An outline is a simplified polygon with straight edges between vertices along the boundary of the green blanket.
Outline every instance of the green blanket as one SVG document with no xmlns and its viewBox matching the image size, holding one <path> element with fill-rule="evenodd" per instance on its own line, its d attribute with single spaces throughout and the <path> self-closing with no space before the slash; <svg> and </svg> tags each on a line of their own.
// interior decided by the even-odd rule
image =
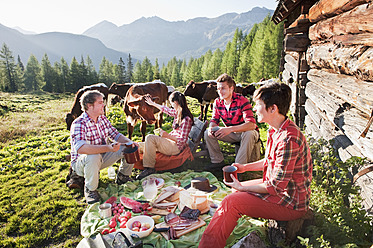
<svg viewBox="0 0 373 248">
<path fill-rule="evenodd" d="M 219 204 L 227 194 L 231 192 L 230 188 L 226 187 L 224 183 L 218 181 L 218 179 L 212 174 L 208 172 L 195 172 L 189 170 L 181 173 L 171 174 L 172 173 L 155 174 L 154 176 L 164 179 L 165 183 L 164 187 L 175 185 L 175 181 L 180 181 L 182 187 L 189 185 L 191 180 L 196 177 L 205 177 L 209 179 L 209 183 L 218 187 L 217 191 L 209 194 L 208 198 L 215 203 Z M 211 219 L 211 217 L 208 212 L 200 217 L 206 221 L 207 225 L 180 237 L 179 239 L 167 241 L 160 233 L 153 232 L 148 237 L 141 239 L 145 243 L 151 243 L 158 247 L 198 247 L 199 242 L 206 227 Z M 88 207 L 82 217 L 81 224 L 81 235 L 85 237 L 90 237 L 91 235 L 95 235 L 108 226 L 110 219 L 111 218 L 103 219 L 99 216 L 98 209 L 99 203 L 95 203 Z M 113 196 L 119 197 L 124 196 L 137 200 L 144 200 L 142 193 L 141 181 L 135 181 L 133 182 L 129 182 L 124 185 L 119 186 L 115 184 L 111 184 L 106 188 L 99 188 L 98 191 L 104 201 Z M 236 227 L 227 241 L 227 247 L 234 245 L 237 241 L 251 232 L 256 230 L 263 234 L 265 231 L 263 222 L 244 216 L 239 219 Z M 178 209 L 175 213 L 179 213 Z"/>
</svg>

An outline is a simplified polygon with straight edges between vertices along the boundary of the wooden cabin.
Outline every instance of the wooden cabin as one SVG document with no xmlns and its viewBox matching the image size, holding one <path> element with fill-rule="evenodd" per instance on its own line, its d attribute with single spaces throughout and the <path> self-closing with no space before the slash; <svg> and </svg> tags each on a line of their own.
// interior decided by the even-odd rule
<svg viewBox="0 0 373 248">
<path fill-rule="evenodd" d="M 283 22 L 285 29 L 282 59 L 280 65 L 280 79 L 291 87 L 293 91 L 293 99 L 291 107 L 291 112 L 296 123 L 305 130 L 305 133 L 317 139 L 322 138 L 333 141 L 341 160 L 345 160 L 353 156 L 366 157 L 370 163 L 373 159 L 373 127 L 372 123 L 373 107 L 373 0 L 279 0 L 278 5 L 272 17 L 272 21 L 276 24 Z M 373 207 L 372 190 L 373 180 L 372 165 L 367 164 L 365 168 L 359 168 L 361 177 L 356 181 L 361 187 L 366 209 L 372 211 Z"/>
</svg>

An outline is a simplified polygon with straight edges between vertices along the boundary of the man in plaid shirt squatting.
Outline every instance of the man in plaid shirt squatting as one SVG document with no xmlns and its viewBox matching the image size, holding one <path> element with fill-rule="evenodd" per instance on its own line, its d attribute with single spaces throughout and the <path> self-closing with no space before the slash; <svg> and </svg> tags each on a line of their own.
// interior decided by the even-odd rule
<svg viewBox="0 0 373 248">
<path fill-rule="evenodd" d="M 312 172 L 313 166 L 309 148 L 306 139 L 297 126 L 286 117 L 291 101 L 291 89 L 286 84 L 272 83 L 261 86 L 254 94 L 255 108 L 258 118 L 258 122 L 264 122 L 269 124 L 268 137 L 265 158 L 258 161 L 246 164 L 233 163 L 238 168 L 237 172 L 242 173 L 248 171 L 263 171 L 263 178 L 240 182 L 232 175 L 233 183 L 223 182 L 232 188 L 232 193 L 225 197 L 203 234 L 199 247 L 224 247 L 228 238 L 236 225 L 237 221 L 243 214 L 255 218 L 263 218 L 281 221 L 288 221 L 301 218 L 308 211 L 311 189 Z"/>
<path fill-rule="evenodd" d="M 70 131 L 71 139 L 71 165 L 75 173 L 85 178 L 85 187 L 84 192 L 86 200 L 88 204 L 99 202 L 100 198 L 97 189 L 99 182 L 99 171 L 112 165 L 121 159 L 121 163 L 115 180 L 117 184 L 122 184 L 133 180 L 129 177 L 133 168 L 133 164 L 127 164 L 124 158 L 123 151 L 125 147 L 120 145 L 132 141 L 120 133 L 111 124 L 104 114 L 105 103 L 103 94 L 96 90 L 92 90 L 84 93 L 81 98 L 80 102 L 83 112 L 72 124 Z M 116 142 L 109 145 L 108 138 Z M 133 143 L 133 146 L 138 144 Z"/>
<path fill-rule="evenodd" d="M 240 142 L 240 147 L 236 155 L 235 162 L 244 164 L 252 161 L 251 156 L 253 150 L 256 142 L 259 140 L 259 134 L 255 119 L 252 110 L 252 106 L 247 98 L 234 92 L 235 86 L 235 82 L 227 73 L 220 75 L 217 79 L 217 89 L 219 96 L 214 103 L 212 118 L 210 121 L 209 127 L 206 131 L 204 136 L 211 160 L 211 164 L 205 167 L 206 170 L 219 169 L 224 165 L 224 158 L 219 145 L 218 140 L 233 143 Z M 215 131 L 214 128 L 218 128 L 220 119 L 222 119 L 224 126 Z"/>
</svg>

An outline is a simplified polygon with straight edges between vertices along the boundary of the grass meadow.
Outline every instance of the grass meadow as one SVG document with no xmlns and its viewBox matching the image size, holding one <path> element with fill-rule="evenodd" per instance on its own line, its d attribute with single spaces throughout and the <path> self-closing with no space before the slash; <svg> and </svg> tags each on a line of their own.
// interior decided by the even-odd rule
<svg viewBox="0 0 373 248">
<path fill-rule="evenodd" d="M 0 93 L 0 247 L 76 247 L 82 238 L 80 234 L 80 220 L 87 206 L 82 191 L 68 189 L 64 183 L 70 164 L 65 158 L 70 152 L 70 140 L 64 119 L 73 102 L 74 95 L 41 93 L 29 94 Z M 311 153 L 314 161 L 314 172 L 312 186 L 311 205 L 315 214 L 315 225 L 310 228 L 310 238 L 298 238 L 304 247 L 371 247 L 373 234 L 372 219 L 362 208 L 358 188 L 351 184 L 349 169 L 365 162 L 357 157 L 343 163 L 337 159 L 330 143 L 321 140 L 310 142 Z M 107 106 L 107 116 L 116 128 L 125 135 L 127 135 L 124 113 L 120 106 Z M 204 166 L 210 162 L 208 158 L 202 158 L 188 161 L 181 167 L 174 169 L 174 172 L 186 170 L 202 171 Z M 227 165 L 234 162 L 234 145 L 221 144 Z M 191 98 L 187 98 L 191 110 L 195 117 L 200 113 L 199 103 Z M 108 180 L 106 168 L 100 174 L 100 186 L 104 187 L 113 181 Z M 259 124 L 261 139 L 265 145 L 267 125 Z M 247 172 L 242 175 L 241 180 L 260 177 L 260 175 Z M 172 119 L 166 116 L 163 129 L 170 131 Z M 141 135 L 137 124 L 134 133 L 133 141 L 141 141 Z M 218 179 L 223 180 L 221 171 L 213 172 Z M 153 126 L 147 126 L 147 132 L 152 134 Z M 139 173 L 138 169 L 133 171 L 133 176 Z"/>
<path fill-rule="evenodd" d="M 23 94 L 0 93 L 0 186 L 0 247 L 75 247 L 81 239 L 80 232 L 80 219 L 86 207 L 84 196 L 79 190 L 71 190 L 66 187 L 65 180 L 70 164 L 65 158 L 70 152 L 70 140 L 64 119 L 67 112 L 69 112 L 72 105 L 74 96 L 70 94 L 49 94 L 45 93 Z M 107 116 L 116 128 L 127 136 L 125 120 L 122 108 L 118 105 L 107 107 Z M 204 166 L 210 161 L 206 157 L 187 162 L 181 167 L 177 168 L 174 172 L 189 169 L 202 171 Z M 226 155 L 225 162 L 230 163 L 234 161 L 234 146 L 224 145 L 223 150 Z M 198 116 L 200 111 L 198 102 L 192 98 L 188 98 L 189 105 L 194 115 Z M 106 170 L 102 170 L 100 178 L 100 186 L 113 182 L 108 179 Z M 167 131 L 171 130 L 172 119 L 166 116 L 163 127 Z M 133 140 L 142 141 L 138 124 L 134 132 Z M 147 126 L 147 132 L 151 133 L 155 126 Z M 221 179 L 221 172 L 215 172 L 216 176 Z M 134 176 L 140 171 L 134 170 Z"/>
</svg>

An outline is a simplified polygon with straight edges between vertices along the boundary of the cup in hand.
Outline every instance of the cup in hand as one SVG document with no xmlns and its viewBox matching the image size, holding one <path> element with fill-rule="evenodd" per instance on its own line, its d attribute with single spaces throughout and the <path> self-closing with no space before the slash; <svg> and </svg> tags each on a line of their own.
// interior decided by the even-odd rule
<svg viewBox="0 0 373 248">
<path fill-rule="evenodd" d="M 224 180 L 227 182 L 233 182 L 233 178 L 232 180 L 231 175 L 232 173 L 237 180 L 237 167 L 232 165 L 228 165 L 228 166 L 223 167 Z"/>
<path fill-rule="evenodd" d="M 215 136 L 215 132 L 219 130 L 219 126 L 213 126 L 215 127 L 211 127 L 211 131 L 214 136 Z"/>
</svg>

